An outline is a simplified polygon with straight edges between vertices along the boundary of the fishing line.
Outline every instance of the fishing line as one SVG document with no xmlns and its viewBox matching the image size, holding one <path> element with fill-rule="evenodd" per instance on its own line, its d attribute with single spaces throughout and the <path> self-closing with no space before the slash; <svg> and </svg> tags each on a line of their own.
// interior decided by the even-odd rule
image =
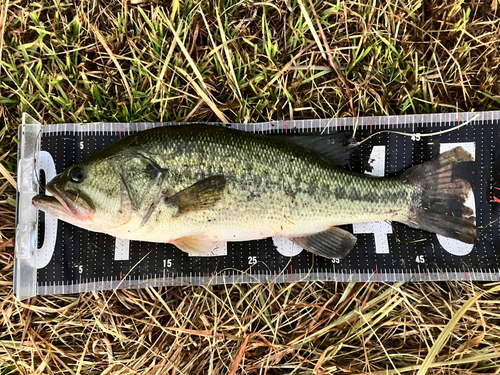
<svg viewBox="0 0 500 375">
<path fill-rule="evenodd" d="M 451 128 L 436 132 L 430 133 L 412 133 L 400 132 L 392 130 L 382 130 L 371 135 L 367 137 L 361 141 L 353 144 L 348 147 L 352 147 L 350 148 L 356 147 L 367 141 L 369 139 L 379 134 L 384 133 L 391 133 L 399 135 L 414 137 L 425 137 L 443 134 L 459 129 L 461 127 L 468 125 L 473 121 L 477 119 L 481 115 L 477 114 L 467 121 L 461 124 L 455 126 Z M 356 130 L 356 125 L 353 134 L 353 140 Z M 357 126 L 357 121 L 356 124 Z"/>
</svg>

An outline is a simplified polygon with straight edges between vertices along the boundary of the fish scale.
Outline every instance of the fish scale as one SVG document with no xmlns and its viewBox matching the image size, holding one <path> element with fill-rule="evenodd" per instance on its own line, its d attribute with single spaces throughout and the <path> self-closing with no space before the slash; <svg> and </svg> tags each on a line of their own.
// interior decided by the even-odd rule
<svg viewBox="0 0 500 375">
<path fill-rule="evenodd" d="M 180 218 L 172 218 L 171 212 L 160 207 L 155 211 L 151 220 L 129 236 L 149 236 L 157 241 L 166 237 L 170 240 L 178 236 L 201 234 L 209 237 L 213 240 L 243 240 L 274 235 L 301 236 L 322 231 L 339 224 L 387 219 L 391 216 L 407 217 L 413 189 L 394 179 L 389 181 L 351 173 L 330 163 L 317 154 L 284 140 L 256 138 L 252 135 L 226 130 L 214 132 L 211 127 L 167 128 L 154 129 L 143 139 L 130 142 L 124 141 L 131 148 L 140 148 L 142 153 L 146 153 L 165 171 L 163 177 L 171 191 L 181 191 L 196 182 L 215 174 L 223 174 L 228 180 L 227 193 L 213 208 L 192 213 Z M 150 194 L 152 186 L 143 179 L 136 179 L 143 188 L 139 195 L 151 199 L 142 202 L 142 206 L 149 206 L 155 202 L 151 198 L 160 194 L 160 189 Z M 136 157 L 135 152 L 128 151 L 121 158 L 134 161 Z M 120 161 L 122 171 L 127 170 L 126 163 Z M 193 234 L 193 227 L 199 230 Z"/>
</svg>

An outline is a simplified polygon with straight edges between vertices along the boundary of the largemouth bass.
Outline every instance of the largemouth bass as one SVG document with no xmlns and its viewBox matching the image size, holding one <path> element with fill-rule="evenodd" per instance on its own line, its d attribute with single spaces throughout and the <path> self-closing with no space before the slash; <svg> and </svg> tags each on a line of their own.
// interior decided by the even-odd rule
<svg viewBox="0 0 500 375">
<path fill-rule="evenodd" d="M 37 208 L 76 226 L 130 240 L 170 243 L 189 253 L 209 253 L 219 241 L 245 241 L 283 235 L 303 248 L 317 255 L 329 258 L 342 258 L 355 246 L 356 236 L 336 226 L 345 224 L 389 220 L 470 243 L 477 237 L 473 210 L 464 204 L 472 190 L 467 180 L 454 178 L 454 170 L 464 162 L 472 162 L 472 156 L 460 147 L 444 153 L 433 160 L 411 168 L 398 177 L 382 178 L 351 172 L 338 165 L 346 163 L 344 144 L 331 137 L 299 137 L 263 136 L 216 126 L 189 125 L 156 128 L 133 134 L 64 171 L 46 185 L 52 196 L 36 196 L 32 201 Z"/>
</svg>

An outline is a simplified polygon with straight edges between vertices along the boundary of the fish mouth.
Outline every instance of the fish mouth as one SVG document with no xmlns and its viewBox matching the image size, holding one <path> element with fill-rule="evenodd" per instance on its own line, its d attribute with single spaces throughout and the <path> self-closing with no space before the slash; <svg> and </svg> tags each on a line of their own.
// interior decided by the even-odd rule
<svg viewBox="0 0 500 375">
<path fill-rule="evenodd" d="M 93 207 L 89 203 L 82 195 L 71 191 L 61 191 L 54 187 L 50 182 L 47 186 L 47 191 L 52 194 L 52 196 L 44 195 L 37 195 L 32 200 L 33 205 L 38 209 L 64 220 L 73 221 L 85 221 L 89 218 L 93 211 Z"/>
</svg>

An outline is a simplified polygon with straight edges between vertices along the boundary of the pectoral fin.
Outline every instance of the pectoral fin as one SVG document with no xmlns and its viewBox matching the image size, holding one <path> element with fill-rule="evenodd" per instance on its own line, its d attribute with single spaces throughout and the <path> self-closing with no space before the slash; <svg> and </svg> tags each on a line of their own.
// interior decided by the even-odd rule
<svg viewBox="0 0 500 375">
<path fill-rule="evenodd" d="M 343 258 L 349 253 L 356 243 L 357 239 L 354 235 L 344 230 L 337 227 L 333 227 L 325 231 L 307 236 L 290 238 L 291 241 L 308 251 L 320 256 L 327 258 Z"/>
<path fill-rule="evenodd" d="M 176 247 L 185 252 L 193 254 L 208 254 L 213 250 L 215 246 L 214 242 L 207 237 L 203 236 L 191 235 L 193 236 L 188 236 L 180 238 L 172 242 Z"/>
<path fill-rule="evenodd" d="M 189 187 L 183 190 L 171 197 L 166 199 L 167 203 L 171 203 L 177 206 L 178 210 L 175 216 L 178 216 L 201 210 L 210 208 L 224 196 L 226 192 L 226 178 L 221 175 L 213 176 L 200 181 Z"/>
</svg>

